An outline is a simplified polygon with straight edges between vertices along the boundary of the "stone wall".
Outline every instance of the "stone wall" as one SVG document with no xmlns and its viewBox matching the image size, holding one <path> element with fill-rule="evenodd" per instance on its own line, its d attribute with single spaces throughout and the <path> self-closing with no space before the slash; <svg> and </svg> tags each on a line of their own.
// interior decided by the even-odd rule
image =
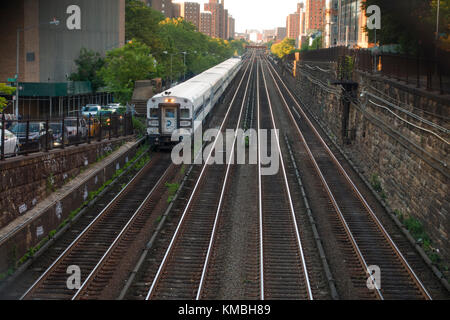
<svg viewBox="0 0 450 320">
<path fill-rule="evenodd" d="M 450 209 L 448 184 L 450 173 L 448 168 L 450 136 L 448 132 L 448 123 L 450 111 L 450 101 L 448 97 L 416 89 L 391 80 L 354 71 L 353 80 L 357 86 L 357 91 L 352 95 L 356 100 L 350 104 L 348 115 L 346 117 L 342 90 L 339 84 L 334 84 L 330 80 L 335 74 L 335 64 L 312 65 L 301 65 L 295 84 L 296 93 L 352 159 L 369 182 L 376 176 L 381 183 L 381 194 L 392 209 L 402 213 L 405 217 L 412 216 L 420 221 L 433 242 L 433 246 L 439 249 L 445 261 L 450 261 Z M 347 137 L 342 131 L 343 119 L 349 123 Z M 433 126 L 425 121 L 430 122 L 441 127 Z"/>
<path fill-rule="evenodd" d="M 7 233 L 3 234 L 0 240 L 0 278 L 12 270 L 17 266 L 17 261 L 26 254 L 29 249 L 35 247 L 47 237 L 49 237 L 52 230 L 57 230 L 63 221 L 65 221 L 73 211 L 78 209 L 88 198 L 89 193 L 97 190 L 113 177 L 117 170 L 124 167 L 136 154 L 140 146 L 140 142 L 129 142 L 118 151 L 110 156 L 105 160 L 90 167 L 88 171 L 79 175 L 72 181 L 59 189 L 43 202 L 38 204 L 33 210 L 28 213 L 32 216 L 22 216 L 13 223 L 18 224 Z M 97 151 L 100 154 L 115 146 L 119 146 L 124 139 L 114 141 L 101 143 L 96 146 L 83 146 L 85 155 L 90 154 L 93 160 Z M 85 164 L 83 155 L 76 153 L 65 153 L 70 151 L 66 149 L 59 157 L 72 157 L 79 160 L 73 162 L 75 166 L 73 170 L 78 170 Z M 11 227 L 9 226 L 2 231 Z"/>
<path fill-rule="evenodd" d="M 75 177 L 85 168 L 107 153 L 113 151 L 130 138 L 122 138 L 108 141 L 96 142 L 75 147 L 70 147 L 63 150 L 54 150 L 46 154 L 36 154 L 25 157 L 15 158 L 0 162 L 0 228 L 5 226 L 34 207 L 39 202 L 44 199 L 54 190 L 60 187 Z"/>
</svg>

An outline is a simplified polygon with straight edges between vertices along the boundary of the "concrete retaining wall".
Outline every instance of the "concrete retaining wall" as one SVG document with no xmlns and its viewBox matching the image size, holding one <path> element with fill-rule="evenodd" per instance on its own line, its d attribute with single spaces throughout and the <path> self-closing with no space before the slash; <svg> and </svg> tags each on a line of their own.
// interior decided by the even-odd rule
<svg viewBox="0 0 450 320">
<path fill-rule="evenodd" d="M 13 266 L 31 247 L 35 246 L 43 239 L 48 236 L 50 231 L 54 230 L 75 210 L 87 199 L 89 192 L 99 189 L 104 183 L 110 179 L 118 169 L 123 167 L 137 152 L 138 145 L 132 143 L 132 146 L 124 150 L 118 155 L 112 154 L 103 162 L 95 164 L 95 169 L 91 168 L 91 173 L 86 172 L 69 183 L 76 187 L 64 186 L 45 201 L 51 203 L 46 207 L 41 209 L 37 207 L 38 214 L 34 215 L 23 223 L 19 225 L 0 241 L 0 273 L 4 272 Z M 46 174 L 41 172 L 37 173 L 32 171 L 54 170 L 55 181 L 61 182 L 66 173 L 78 172 L 88 162 L 95 161 L 96 157 L 116 146 L 121 146 L 124 140 L 113 141 L 86 146 L 71 150 L 67 149 L 56 154 L 48 155 L 25 160 L 21 163 L 25 166 L 16 166 L 16 170 L 20 168 L 27 173 L 31 184 L 25 184 L 20 187 L 25 188 L 31 193 L 34 188 L 42 190 Z M 20 198 L 32 199 L 32 196 L 21 193 Z M 37 179 L 33 184 L 33 178 Z"/>
</svg>

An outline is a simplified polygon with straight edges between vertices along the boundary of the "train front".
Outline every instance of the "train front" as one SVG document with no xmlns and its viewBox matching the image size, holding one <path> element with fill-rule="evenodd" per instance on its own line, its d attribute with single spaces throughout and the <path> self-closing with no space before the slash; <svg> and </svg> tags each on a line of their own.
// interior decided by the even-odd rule
<svg viewBox="0 0 450 320">
<path fill-rule="evenodd" d="M 188 99 L 171 96 L 165 93 L 163 93 L 154 97 L 148 101 L 147 113 L 147 132 L 151 145 L 163 147 L 170 147 L 178 143 L 180 141 L 172 141 L 172 135 L 176 129 L 185 129 L 191 132 L 192 126 L 191 107 Z"/>
</svg>

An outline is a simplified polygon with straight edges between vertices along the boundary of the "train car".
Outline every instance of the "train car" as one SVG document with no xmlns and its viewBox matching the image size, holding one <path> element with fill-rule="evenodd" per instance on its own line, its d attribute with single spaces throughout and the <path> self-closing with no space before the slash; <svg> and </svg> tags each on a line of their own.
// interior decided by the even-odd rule
<svg viewBox="0 0 450 320">
<path fill-rule="evenodd" d="M 234 78 L 241 67 L 242 61 L 240 58 L 231 58 L 216 66 L 198 75 L 191 79 L 152 97 L 148 102 L 147 107 L 147 132 L 151 144 L 157 146 L 170 146 L 177 142 L 171 142 L 172 133 L 177 129 L 186 129 L 192 136 L 195 131 L 205 120 L 228 86 Z"/>
</svg>

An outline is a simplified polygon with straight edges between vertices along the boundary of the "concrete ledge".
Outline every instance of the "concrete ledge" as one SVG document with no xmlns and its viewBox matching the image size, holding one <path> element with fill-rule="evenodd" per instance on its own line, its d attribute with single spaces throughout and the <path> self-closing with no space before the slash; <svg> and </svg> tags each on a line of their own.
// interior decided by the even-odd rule
<svg viewBox="0 0 450 320">
<path fill-rule="evenodd" d="M 31 248 L 35 246 L 48 236 L 50 231 L 54 230 L 69 216 L 71 212 L 79 208 L 83 202 L 87 199 L 89 192 L 97 190 L 107 181 L 135 155 L 141 142 L 129 141 L 123 145 L 111 155 L 104 160 L 94 164 L 81 173 L 75 178 L 66 184 L 37 205 L 32 209 L 9 224 L 0 230 L 0 274 L 6 272 L 10 269 L 15 267 L 16 262 Z"/>
</svg>

